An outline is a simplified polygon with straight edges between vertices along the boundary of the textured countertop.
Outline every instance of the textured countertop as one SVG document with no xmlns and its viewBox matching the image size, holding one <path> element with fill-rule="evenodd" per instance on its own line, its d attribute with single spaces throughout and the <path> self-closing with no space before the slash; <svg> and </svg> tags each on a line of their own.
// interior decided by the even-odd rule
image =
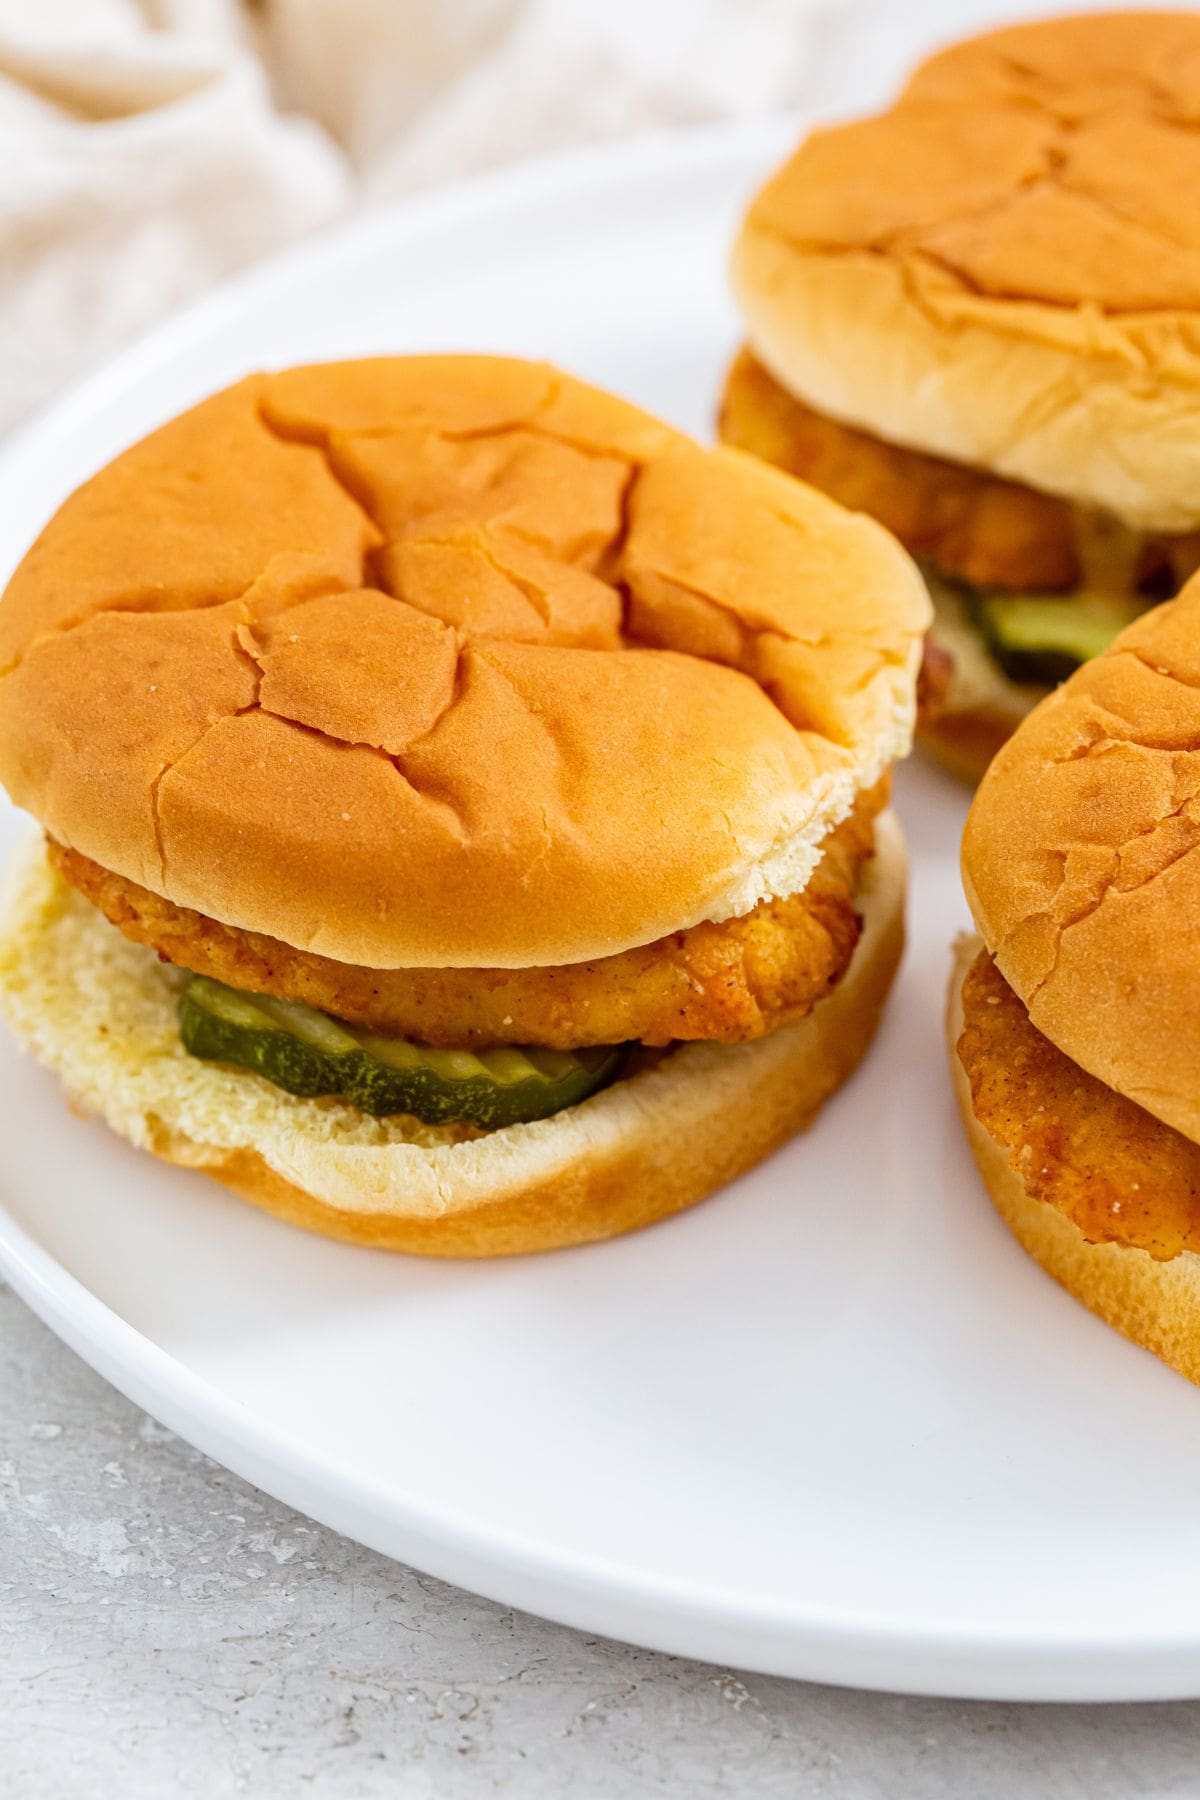
<svg viewBox="0 0 1200 1800">
<path fill-rule="evenodd" d="M 813 1796 L 842 1800 L 1158 1800 L 1200 1795 L 1200 1704 L 1090 1708 L 967 1704 L 845 1692 L 703 1666 L 587 1637 L 481 1601 L 362 1549 L 264 1497 L 137 1411 L 54 1339 L 7 1289 L 0 1288 L 0 1791 L 7 1800 L 128 1800 L 177 1795 L 427 1800 L 509 1793 L 558 1800 L 665 1796 L 701 1800 Z"/>
</svg>

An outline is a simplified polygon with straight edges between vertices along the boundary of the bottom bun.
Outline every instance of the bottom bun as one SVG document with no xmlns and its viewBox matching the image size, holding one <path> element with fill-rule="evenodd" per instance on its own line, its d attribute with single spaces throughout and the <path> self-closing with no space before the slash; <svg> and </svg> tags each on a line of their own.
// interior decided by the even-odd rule
<svg viewBox="0 0 1200 1800">
<path fill-rule="evenodd" d="M 1008 713 L 996 708 L 984 710 L 948 709 L 931 718 L 919 720 L 915 741 L 921 750 L 957 779 L 974 787 L 979 783 L 998 751 L 1013 733 L 1029 709 L 1019 710 L 1014 706 Z"/>
<path fill-rule="evenodd" d="M 419 1254 L 464 1257 L 521 1253 L 604 1239 L 678 1212 L 747 1170 L 807 1124 L 853 1070 L 871 1042 L 902 951 L 906 861 L 898 824 L 885 814 L 877 822 L 877 854 L 865 871 L 860 899 L 865 929 L 845 978 L 805 1019 L 747 1046 L 692 1043 L 555 1117 L 456 1142 L 454 1129 L 370 1118 L 338 1102 L 295 1099 L 256 1076 L 195 1060 L 182 1049 L 174 1019 L 179 975 L 124 938 L 52 871 L 40 847 L 14 871 L 0 918 L 0 1012 L 35 1055 L 58 1074 L 75 1106 L 168 1161 L 201 1171 L 288 1222 L 349 1241 Z"/>
<path fill-rule="evenodd" d="M 962 989 L 967 972 L 984 946 L 978 937 L 967 937 L 958 943 L 947 1009 L 947 1034 L 953 1078 L 961 1115 L 975 1160 L 996 1208 L 1026 1251 L 1063 1287 L 1081 1303 L 1132 1342 L 1148 1350 L 1192 1381 L 1200 1384 L 1200 1255 L 1187 1251 L 1167 1261 L 1157 1260 L 1144 1250 L 1112 1243 L 1094 1243 L 1050 1203 L 1031 1196 L 1004 1151 L 980 1124 L 974 1113 L 969 1083 L 956 1049 L 963 1026 Z"/>
<path fill-rule="evenodd" d="M 960 779 L 976 785 L 1000 748 L 1046 693 L 1046 689 L 1013 683 L 993 660 L 955 589 L 926 567 L 924 571 L 934 605 L 934 621 L 930 634 L 931 643 L 948 653 L 954 662 L 948 692 L 935 713 L 919 718 L 917 736 L 919 746 Z"/>
</svg>

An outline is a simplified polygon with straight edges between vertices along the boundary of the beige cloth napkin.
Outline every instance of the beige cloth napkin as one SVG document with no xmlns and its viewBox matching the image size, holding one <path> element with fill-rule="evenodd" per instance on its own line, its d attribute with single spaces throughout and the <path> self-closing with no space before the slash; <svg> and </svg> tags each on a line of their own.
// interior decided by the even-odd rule
<svg viewBox="0 0 1200 1800">
<path fill-rule="evenodd" d="M 353 210 L 513 158 L 564 145 L 680 124 L 769 112 L 798 99 L 819 0 L 211 0 L 0 0 L 0 432 L 174 307 L 239 267 Z"/>
</svg>

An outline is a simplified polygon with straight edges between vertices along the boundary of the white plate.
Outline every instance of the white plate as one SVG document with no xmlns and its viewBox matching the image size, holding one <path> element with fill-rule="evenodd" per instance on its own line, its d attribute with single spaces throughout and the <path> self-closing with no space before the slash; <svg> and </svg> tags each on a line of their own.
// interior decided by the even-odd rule
<svg viewBox="0 0 1200 1800">
<path fill-rule="evenodd" d="M 939 1025 L 949 940 L 965 919 L 954 862 L 963 797 L 929 770 L 906 770 L 900 799 L 915 854 L 911 949 L 876 1053 L 808 1135 L 692 1214 L 612 1245 L 505 1263 L 445 1266 L 338 1246 L 275 1223 L 200 1177 L 166 1169 L 69 1114 L 54 1083 L 4 1044 L 1 1266 L 18 1290 L 70 1345 L 145 1408 L 261 1487 L 364 1542 L 483 1593 L 581 1627 L 723 1662 L 822 1680 L 960 1695 L 1076 1699 L 1200 1695 L 1200 1395 L 1067 1300 L 1017 1249 L 982 1194 L 952 1110 Z M 703 433 L 736 325 L 723 291 L 723 257 L 740 201 L 782 144 L 761 134 L 693 138 L 526 170 L 382 218 L 294 253 L 181 318 L 104 372 L 22 438 L 0 470 L 0 575 L 75 481 L 183 404 L 256 365 L 392 349 L 488 348 L 548 356 Z"/>
</svg>

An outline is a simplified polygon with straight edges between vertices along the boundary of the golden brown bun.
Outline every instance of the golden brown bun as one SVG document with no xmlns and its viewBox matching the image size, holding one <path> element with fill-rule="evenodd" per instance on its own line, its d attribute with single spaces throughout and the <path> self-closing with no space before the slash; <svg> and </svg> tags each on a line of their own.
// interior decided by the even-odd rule
<svg viewBox="0 0 1200 1800">
<path fill-rule="evenodd" d="M 1194 199 L 1200 179 L 1200 138 L 1194 128 L 1200 52 L 1200 15 L 1133 13 L 1064 18 L 997 31 L 946 51 L 920 67 L 894 106 L 881 116 L 811 135 L 754 200 L 734 252 L 733 275 L 754 352 L 784 386 L 823 412 L 901 444 L 975 466 L 1109 512 L 1136 528 L 1181 533 L 1200 525 L 1200 236 Z"/>
<path fill-rule="evenodd" d="M 732 450 L 706 451 L 635 409 L 540 365 L 486 357 L 384 358 L 250 378 L 175 420 L 119 458 L 69 499 L 17 570 L 0 610 L 0 778 L 61 843 L 180 905 L 339 960 L 376 967 L 529 967 L 602 957 L 805 887 L 824 835 L 909 744 L 925 597 L 913 565 L 879 527 Z"/>
<path fill-rule="evenodd" d="M 962 984 L 982 944 L 978 938 L 964 938 L 957 946 L 947 1005 L 947 1038 L 953 1082 L 966 1135 L 987 1188 L 999 1212 L 1027 1252 L 1074 1297 L 1127 1338 L 1149 1350 L 1194 1382 L 1200 1383 L 1200 1255 L 1186 1251 L 1166 1261 L 1157 1260 L 1146 1251 L 1117 1243 L 1090 1243 L 1078 1226 L 1047 1201 L 1031 1196 L 1003 1150 L 976 1119 L 969 1083 L 956 1049 L 963 1023 Z"/>
<path fill-rule="evenodd" d="M 456 1256 L 509 1254 L 602 1239 L 677 1212 L 749 1168 L 808 1122 L 853 1069 L 869 1044 L 901 954 L 906 871 L 902 840 L 892 815 L 883 815 L 861 894 L 865 930 L 846 978 L 805 1020 L 747 1046 L 689 1045 L 559 1116 L 459 1142 L 452 1127 L 424 1127 L 408 1119 L 376 1120 L 334 1102 L 297 1100 L 253 1075 L 194 1060 L 181 1048 L 175 1017 L 176 977 L 144 947 L 129 943 L 52 870 L 39 843 L 14 872 L 0 924 L 0 1008 L 19 1039 L 60 1076 L 74 1104 L 144 1149 L 208 1173 L 284 1219 L 351 1241 L 425 1254 Z"/>
<path fill-rule="evenodd" d="M 1200 576 L 1176 600 L 1150 611 L 1038 706 L 997 756 L 975 796 L 961 850 L 964 886 L 980 934 L 1038 1029 L 1082 1068 L 1200 1143 L 1200 971 L 1195 924 L 1200 914 L 1200 639 Z"/>
<path fill-rule="evenodd" d="M 946 710 L 920 722 L 916 736 L 918 748 L 958 780 L 971 787 L 976 786 L 999 750 L 1024 715 L 1018 711 L 954 711 Z"/>
</svg>

